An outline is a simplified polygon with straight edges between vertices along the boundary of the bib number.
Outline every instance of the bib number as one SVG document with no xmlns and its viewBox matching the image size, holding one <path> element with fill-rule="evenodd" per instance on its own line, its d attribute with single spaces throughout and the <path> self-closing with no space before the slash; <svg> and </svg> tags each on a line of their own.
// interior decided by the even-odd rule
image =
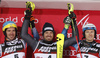
<svg viewBox="0 0 100 58">
<path fill-rule="evenodd" d="M 34 54 L 35 58 L 57 58 L 57 55 L 55 54 L 48 54 L 40 53 L 36 53 Z"/>
<path fill-rule="evenodd" d="M 14 58 L 19 58 L 17 53 L 16 55 L 15 53 Z"/>
<path fill-rule="evenodd" d="M 82 52 L 81 56 L 82 54 L 82 58 L 98 58 L 100 57 L 90 54 L 83 54 Z M 80 54 L 77 54 L 77 58 L 80 58 Z"/>
<path fill-rule="evenodd" d="M 88 58 L 88 55 L 84 55 L 84 57 Z"/>
<path fill-rule="evenodd" d="M 50 54 L 48 58 L 51 58 L 51 56 Z"/>
</svg>

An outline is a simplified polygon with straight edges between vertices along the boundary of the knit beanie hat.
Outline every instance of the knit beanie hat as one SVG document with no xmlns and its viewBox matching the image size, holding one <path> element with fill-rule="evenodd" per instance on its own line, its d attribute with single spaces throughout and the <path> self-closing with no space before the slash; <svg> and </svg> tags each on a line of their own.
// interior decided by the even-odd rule
<svg viewBox="0 0 100 58">
<path fill-rule="evenodd" d="M 54 30 L 53 25 L 47 22 L 46 22 L 43 27 L 42 31 L 42 35 L 44 35 L 44 32 L 47 31 L 52 31 L 54 34 Z"/>
</svg>

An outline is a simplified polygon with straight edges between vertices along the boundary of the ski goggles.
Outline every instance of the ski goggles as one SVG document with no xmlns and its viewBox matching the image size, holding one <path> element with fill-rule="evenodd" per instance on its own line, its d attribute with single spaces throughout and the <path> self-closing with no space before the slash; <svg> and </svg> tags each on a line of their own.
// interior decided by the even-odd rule
<svg viewBox="0 0 100 58">
<path fill-rule="evenodd" d="M 83 27 L 83 32 L 86 30 L 95 30 L 96 32 L 96 28 L 94 27 L 85 27 L 84 29 Z"/>
</svg>

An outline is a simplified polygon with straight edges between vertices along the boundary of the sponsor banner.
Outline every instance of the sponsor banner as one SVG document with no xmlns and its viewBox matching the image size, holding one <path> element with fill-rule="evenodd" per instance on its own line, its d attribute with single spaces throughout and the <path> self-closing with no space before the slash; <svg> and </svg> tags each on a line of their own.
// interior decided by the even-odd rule
<svg viewBox="0 0 100 58">
<path fill-rule="evenodd" d="M 67 16 L 68 16 L 68 10 L 54 9 L 35 9 L 33 13 L 33 16 L 36 18 L 35 21 L 36 28 L 40 36 L 40 38 L 42 38 L 43 40 L 42 33 L 42 28 L 45 23 L 45 22 L 49 22 L 49 23 L 53 24 L 55 32 L 55 34 L 60 33 L 61 33 L 64 27 L 63 19 Z M 0 36 L 1 34 L 0 39 L 0 43 L 3 43 L 4 41 L 4 36 L 2 30 L 2 26 L 4 22 L 9 21 L 13 21 L 17 24 L 18 28 L 18 35 L 19 35 L 18 37 L 20 38 L 20 34 L 22 25 L 24 18 L 24 10 L 26 9 L 22 8 L 0 8 Z M 100 22 L 99 24 L 100 20 L 99 19 L 100 15 L 100 11 L 92 11 L 86 10 L 88 11 L 84 10 L 76 10 L 74 11 L 77 17 L 77 23 L 79 31 L 79 36 L 81 41 L 82 39 L 82 35 L 83 37 L 82 32 L 82 28 L 85 24 L 90 23 L 96 24 L 95 25 L 97 29 L 97 36 L 96 34 L 97 38 L 95 40 L 100 43 L 100 27 L 99 29 Z M 76 50 L 72 47 L 69 48 L 69 46 L 67 50 L 67 47 L 65 51 L 64 49 L 64 58 L 66 57 L 70 57 L 71 58 L 76 57 Z M 67 37 L 71 37 L 72 33 L 71 32 L 71 27 L 70 27 L 67 35 L 69 36 Z M 31 34 L 31 30 L 29 27 L 29 34 Z M 55 38 L 54 41 L 56 40 Z"/>
</svg>

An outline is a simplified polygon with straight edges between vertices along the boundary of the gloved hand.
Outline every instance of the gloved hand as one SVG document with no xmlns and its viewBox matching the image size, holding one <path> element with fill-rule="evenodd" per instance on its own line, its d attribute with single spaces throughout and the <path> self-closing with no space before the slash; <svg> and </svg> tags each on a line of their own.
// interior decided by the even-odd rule
<svg viewBox="0 0 100 58">
<path fill-rule="evenodd" d="M 71 12 L 71 14 L 69 14 L 69 16 L 73 21 L 75 25 L 76 23 L 76 16 L 74 12 Z"/>
<path fill-rule="evenodd" d="M 30 17 L 32 13 L 30 10 L 25 10 L 24 13 L 25 17 Z"/>
<path fill-rule="evenodd" d="M 68 15 L 65 19 L 64 17 L 63 23 L 68 24 L 72 23 L 71 22 L 71 19 Z"/>
<path fill-rule="evenodd" d="M 69 29 L 69 27 L 71 23 L 71 19 L 68 15 L 66 18 L 65 17 L 63 21 L 65 24 L 64 28 L 67 29 Z"/>
<path fill-rule="evenodd" d="M 69 14 L 69 16 L 71 19 L 76 18 L 76 16 L 74 12 L 71 12 L 71 14 Z"/>
<path fill-rule="evenodd" d="M 26 4 L 26 9 L 28 10 L 24 11 L 25 17 L 26 19 L 30 19 L 31 16 L 33 11 L 34 11 L 35 7 L 35 4 L 33 2 L 27 1 Z"/>
<path fill-rule="evenodd" d="M 30 22 L 33 29 L 35 26 L 34 22 L 35 20 L 35 19 L 32 15 L 30 18 Z"/>
</svg>

